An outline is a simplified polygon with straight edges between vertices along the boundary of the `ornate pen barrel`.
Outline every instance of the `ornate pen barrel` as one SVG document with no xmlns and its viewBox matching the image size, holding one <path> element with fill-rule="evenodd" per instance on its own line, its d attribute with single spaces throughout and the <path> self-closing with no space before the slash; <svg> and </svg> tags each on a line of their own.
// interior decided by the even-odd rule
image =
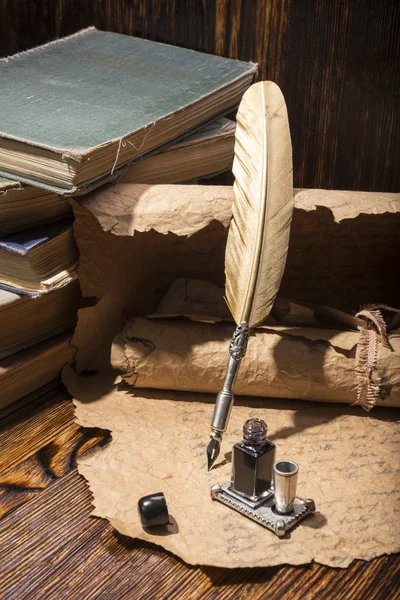
<svg viewBox="0 0 400 600">
<path fill-rule="evenodd" d="M 278 513 L 287 514 L 293 512 L 293 504 L 296 497 L 296 493 L 298 472 L 298 466 L 295 462 L 288 460 L 280 460 L 275 463 L 273 467 L 274 475 L 274 485 L 275 507 Z"/>
</svg>

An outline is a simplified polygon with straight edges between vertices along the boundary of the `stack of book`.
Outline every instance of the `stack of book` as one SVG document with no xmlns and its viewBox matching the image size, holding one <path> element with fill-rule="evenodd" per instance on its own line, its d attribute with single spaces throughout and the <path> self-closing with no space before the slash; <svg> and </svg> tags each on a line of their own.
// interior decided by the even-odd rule
<svg viewBox="0 0 400 600">
<path fill-rule="evenodd" d="M 77 198 L 110 181 L 141 183 L 176 183 L 207 177 L 230 169 L 232 164 L 235 124 L 223 116 L 234 110 L 256 74 L 256 65 L 90 28 L 76 34 L 0 61 L 2 111 L 0 119 L 0 409 L 55 378 L 64 364 L 73 359 L 74 350 L 70 341 L 78 310 L 83 304 L 78 277 L 79 256 L 73 235 L 73 221 L 69 197 Z"/>
</svg>

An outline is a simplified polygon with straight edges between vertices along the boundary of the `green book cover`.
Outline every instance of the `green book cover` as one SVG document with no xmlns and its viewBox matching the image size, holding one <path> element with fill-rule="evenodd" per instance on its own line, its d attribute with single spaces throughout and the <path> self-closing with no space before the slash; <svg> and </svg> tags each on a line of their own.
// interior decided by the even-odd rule
<svg viewBox="0 0 400 600">
<path fill-rule="evenodd" d="M 103 151 L 98 160 L 108 164 L 91 179 L 102 177 L 139 156 L 185 133 L 197 125 L 236 106 L 245 89 L 250 85 L 256 71 L 256 65 L 128 36 L 89 28 L 74 35 L 0 61 L 1 97 L 0 128 L 0 174 L 6 177 L 17 176 L 19 180 L 70 189 L 86 185 L 91 178 L 87 163 L 88 157 L 98 150 Z M 31 174 L 16 161 L 10 162 L 6 155 L 11 148 L 14 153 L 31 151 L 33 147 L 41 157 L 53 159 L 55 152 L 57 164 L 65 162 L 67 166 L 66 182 L 61 184 L 44 173 Z M 130 135 L 144 130 L 141 141 L 142 147 L 129 148 Z M 184 115 L 177 117 L 179 128 L 171 118 L 189 107 L 191 116 L 186 125 Z M 70 173 L 83 165 L 88 171 L 81 181 Z M 215 95 L 215 106 L 212 102 L 206 112 L 202 111 L 201 102 Z M 111 144 L 117 145 L 118 152 L 106 152 Z M 163 130 L 154 126 L 161 123 L 165 126 Z"/>
</svg>

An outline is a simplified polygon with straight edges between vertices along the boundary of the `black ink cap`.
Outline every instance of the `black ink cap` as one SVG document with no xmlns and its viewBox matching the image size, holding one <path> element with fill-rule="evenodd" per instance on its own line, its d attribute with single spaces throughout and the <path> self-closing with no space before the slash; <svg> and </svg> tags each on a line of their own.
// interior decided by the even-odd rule
<svg viewBox="0 0 400 600">
<path fill-rule="evenodd" d="M 169 518 L 168 509 L 164 493 L 160 492 L 145 496 L 139 499 L 138 504 L 138 511 L 143 528 L 149 528 L 157 526 L 169 525 Z"/>
</svg>

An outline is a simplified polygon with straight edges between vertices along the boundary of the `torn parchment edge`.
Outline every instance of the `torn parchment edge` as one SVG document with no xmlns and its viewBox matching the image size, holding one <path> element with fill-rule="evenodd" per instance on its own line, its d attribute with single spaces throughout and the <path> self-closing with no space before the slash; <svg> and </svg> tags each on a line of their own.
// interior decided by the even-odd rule
<svg viewBox="0 0 400 600">
<path fill-rule="evenodd" d="M 363 215 L 379 215 L 387 213 L 400 214 L 400 194 L 388 193 L 338 191 L 306 189 L 294 189 L 295 201 L 294 211 L 312 212 L 322 208 L 329 210 L 337 224 L 346 219 L 353 219 Z M 210 197 L 210 204 L 214 209 L 214 213 L 205 218 L 200 228 L 192 226 L 190 235 L 196 233 L 208 225 L 211 220 L 219 220 L 224 227 L 228 227 L 231 216 L 231 207 L 233 199 L 233 188 L 229 186 L 194 186 L 171 184 L 156 184 L 152 185 L 140 184 L 111 184 L 113 192 L 117 197 L 119 192 L 129 191 L 131 185 L 132 199 L 138 198 L 138 189 L 146 187 L 150 195 L 165 194 L 166 190 L 182 188 L 182 191 L 189 199 L 195 188 L 197 193 L 201 190 Z M 134 226 L 134 212 L 124 212 L 132 217 L 130 224 L 130 231 L 116 231 L 112 228 L 119 223 L 119 215 L 107 210 L 108 204 L 103 194 L 104 207 L 102 205 L 102 192 L 93 191 L 80 202 L 80 206 L 84 208 L 96 218 L 105 232 L 110 231 L 116 235 L 133 236 L 135 231 L 142 232 L 152 228 L 161 233 L 174 233 L 181 236 L 179 228 L 172 227 L 165 229 L 153 226 L 146 229 Z M 102 218 L 104 214 L 109 220 L 112 216 L 115 220 L 114 226 L 107 225 Z M 125 206 L 124 209 L 131 208 L 133 206 Z M 150 197 L 147 204 L 151 203 Z M 158 216 L 155 211 L 154 216 Z"/>
<path fill-rule="evenodd" d="M 184 237 L 190 237 L 206 228 L 214 221 L 220 222 L 224 228 L 228 227 L 231 217 L 231 188 L 224 186 L 204 186 L 181 184 L 122 184 L 111 184 L 99 191 L 95 191 L 84 198 L 79 202 L 71 198 L 71 203 L 76 217 L 79 218 L 79 211 L 85 211 L 96 219 L 104 232 L 110 232 L 118 236 L 133 237 L 136 232 L 143 233 L 153 230 L 163 235 L 173 234 L 182 238 L 184 244 Z M 186 219 L 183 226 L 181 217 L 182 213 L 186 213 Z"/>
<path fill-rule="evenodd" d="M 139 533 L 134 536 L 126 531 L 126 527 L 123 521 L 109 516 L 106 510 L 102 512 L 98 507 L 94 493 L 94 489 L 91 484 L 91 473 L 95 474 L 95 470 L 90 463 L 88 464 L 85 456 L 78 458 L 78 470 L 81 476 L 83 476 L 87 483 L 92 497 L 92 509 L 91 514 L 96 517 L 107 519 L 113 527 L 121 533 L 162 546 L 162 539 L 160 544 L 157 543 L 157 539 L 147 537 L 143 534 Z M 320 563 L 328 566 L 344 568 L 348 567 L 354 559 L 368 561 L 378 556 L 395 552 L 395 550 L 391 550 L 387 552 L 374 548 L 367 555 L 362 553 L 352 554 L 343 557 L 339 564 L 330 562 L 324 555 L 321 562 L 312 550 L 311 555 L 299 561 L 290 560 L 290 564 L 306 564 L 314 560 Z M 85 416 L 86 411 L 85 406 L 91 406 L 88 400 L 80 400 L 75 398 L 79 398 L 79 385 L 84 379 L 89 380 L 93 378 L 83 378 L 72 371 L 72 385 L 69 385 L 68 376 L 64 381 L 70 392 L 74 396 L 75 413 L 75 421 L 82 426 L 95 427 L 96 423 L 92 420 L 87 420 Z M 212 562 L 199 563 L 194 561 L 190 554 L 184 555 L 169 548 L 162 548 L 175 556 L 179 556 L 189 564 L 210 564 L 227 568 L 229 565 Z M 100 457 L 95 459 L 101 461 L 101 448 L 95 450 L 94 454 Z M 120 432 L 120 427 L 112 427 L 111 434 Z M 276 565 L 283 564 L 281 559 Z M 136 395 L 140 398 L 140 390 Z M 80 382 L 74 380 L 77 376 Z M 160 392 L 155 390 L 156 395 Z"/>
</svg>

